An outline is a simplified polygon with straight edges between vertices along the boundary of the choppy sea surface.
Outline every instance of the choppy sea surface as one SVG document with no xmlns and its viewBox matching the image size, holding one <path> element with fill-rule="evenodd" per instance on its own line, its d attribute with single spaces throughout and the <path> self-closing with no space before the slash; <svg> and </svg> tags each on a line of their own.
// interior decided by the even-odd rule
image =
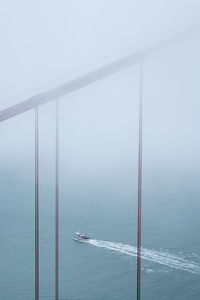
<svg viewBox="0 0 200 300">
<path fill-rule="evenodd" d="M 136 299 L 136 233 L 137 209 L 135 193 L 127 195 L 91 190 L 76 191 L 68 193 L 64 187 L 60 195 L 60 248 L 59 283 L 60 299 L 71 300 L 127 300 Z M 193 196 L 185 190 L 179 194 L 165 190 L 148 197 L 149 193 L 145 191 L 143 196 L 142 237 L 142 269 L 141 294 L 143 299 L 153 300 L 157 299 L 162 300 L 176 299 L 185 300 L 191 299 L 196 300 L 200 299 L 200 249 L 199 236 L 200 220 L 199 216 L 200 206 L 197 196 Z M 2 200 L 0 215 L 0 258 L 1 270 L 0 289 L 1 299 L 8 300 L 25 300 L 34 299 L 34 189 L 32 185 L 21 186 L 9 181 L 9 189 L 5 182 L 1 195 Z M 53 190 L 49 191 L 47 187 L 43 186 L 40 189 L 40 299 L 54 299 L 54 240 L 54 195 Z M 92 237 L 88 242 L 82 243 L 73 240 L 73 234 L 77 231 L 84 233 Z"/>
</svg>

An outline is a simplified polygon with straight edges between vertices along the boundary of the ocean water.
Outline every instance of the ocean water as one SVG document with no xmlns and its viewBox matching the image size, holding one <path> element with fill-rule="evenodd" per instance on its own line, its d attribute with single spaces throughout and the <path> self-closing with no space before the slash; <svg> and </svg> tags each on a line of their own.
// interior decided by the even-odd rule
<svg viewBox="0 0 200 300">
<path fill-rule="evenodd" d="M 75 189 L 69 193 L 66 187 L 61 190 L 60 199 L 60 299 L 67 300 L 127 300 L 136 299 L 136 241 L 137 201 L 136 192 L 124 194 L 117 194 L 112 191 L 116 189 L 107 190 L 103 189 Z M 176 189 L 163 188 L 156 192 L 146 189 L 143 194 L 142 239 L 142 274 L 141 291 L 142 299 L 159 300 L 179 299 L 184 300 L 192 299 L 196 300 L 200 298 L 200 276 L 199 213 L 200 206 L 197 191 L 192 195 L 186 184 L 178 194 Z M 0 250 L 1 272 L 0 289 L 1 299 L 10 300 L 25 300 L 34 299 L 34 189 L 32 184 L 21 185 L 14 180 L 9 179 L 9 185 L 4 180 L 4 188 L 1 193 L 1 198 L 5 201 L 0 213 L 1 226 L 0 235 L 1 246 Z M 40 299 L 54 299 L 54 193 L 45 186 L 41 186 L 40 191 Z M 90 236 L 91 240 L 85 243 L 76 242 L 72 238 L 75 231 L 82 232 Z"/>
</svg>

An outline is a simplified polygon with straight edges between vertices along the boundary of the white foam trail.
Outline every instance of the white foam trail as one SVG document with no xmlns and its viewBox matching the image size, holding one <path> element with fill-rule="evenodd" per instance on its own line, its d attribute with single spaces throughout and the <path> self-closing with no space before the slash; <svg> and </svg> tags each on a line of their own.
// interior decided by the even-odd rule
<svg viewBox="0 0 200 300">
<path fill-rule="evenodd" d="M 167 252 L 161 251 L 150 250 L 148 249 L 142 248 L 141 253 L 141 257 L 142 259 L 150 261 L 156 263 L 179 270 L 186 271 L 191 273 L 198 274 L 200 275 L 200 264 L 198 264 L 192 261 L 182 258 L 179 256 L 173 255 Z M 88 243 L 94 246 L 103 248 L 118 252 L 124 254 L 136 257 L 137 255 L 137 248 L 131 245 L 128 245 L 120 243 L 90 239 L 87 243 Z"/>
</svg>

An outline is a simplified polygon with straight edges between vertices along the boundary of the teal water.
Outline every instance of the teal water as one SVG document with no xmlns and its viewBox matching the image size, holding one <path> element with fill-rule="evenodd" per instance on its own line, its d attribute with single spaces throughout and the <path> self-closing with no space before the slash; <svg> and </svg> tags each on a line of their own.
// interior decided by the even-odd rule
<svg viewBox="0 0 200 300">
<path fill-rule="evenodd" d="M 107 300 L 136 299 L 136 192 L 118 194 L 112 191 L 117 189 L 81 189 L 68 192 L 67 186 L 61 190 L 60 201 L 60 299 L 71 300 Z M 184 184 L 179 194 L 176 189 L 164 188 L 154 192 L 146 186 L 143 195 L 142 239 L 143 243 L 142 260 L 142 299 L 155 300 L 179 299 L 184 300 L 200 298 L 200 273 L 199 214 L 200 204 L 198 198 L 198 189 L 193 186 L 193 195 L 191 191 L 191 183 Z M 5 179 L 1 194 L 1 198 L 5 201 L 0 213 L 1 226 L 0 231 L 1 246 L 0 250 L 1 272 L 0 289 L 1 299 L 10 300 L 14 299 L 21 300 L 34 299 L 34 190 L 32 184 L 20 185 L 9 179 L 9 189 Z M 54 299 L 54 193 L 43 185 L 40 190 L 40 299 Z M 93 239 L 87 243 L 80 243 L 72 240 L 73 234 L 76 230 L 85 233 Z"/>
</svg>

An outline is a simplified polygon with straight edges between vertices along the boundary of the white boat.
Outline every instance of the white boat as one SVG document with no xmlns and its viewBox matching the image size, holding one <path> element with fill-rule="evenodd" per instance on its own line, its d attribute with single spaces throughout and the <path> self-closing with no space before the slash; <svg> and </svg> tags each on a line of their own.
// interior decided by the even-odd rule
<svg viewBox="0 0 200 300">
<path fill-rule="evenodd" d="M 87 236 L 78 232 L 77 231 L 74 235 L 73 239 L 77 241 L 85 242 L 89 240 L 90 238 Z"/>
</svg>

